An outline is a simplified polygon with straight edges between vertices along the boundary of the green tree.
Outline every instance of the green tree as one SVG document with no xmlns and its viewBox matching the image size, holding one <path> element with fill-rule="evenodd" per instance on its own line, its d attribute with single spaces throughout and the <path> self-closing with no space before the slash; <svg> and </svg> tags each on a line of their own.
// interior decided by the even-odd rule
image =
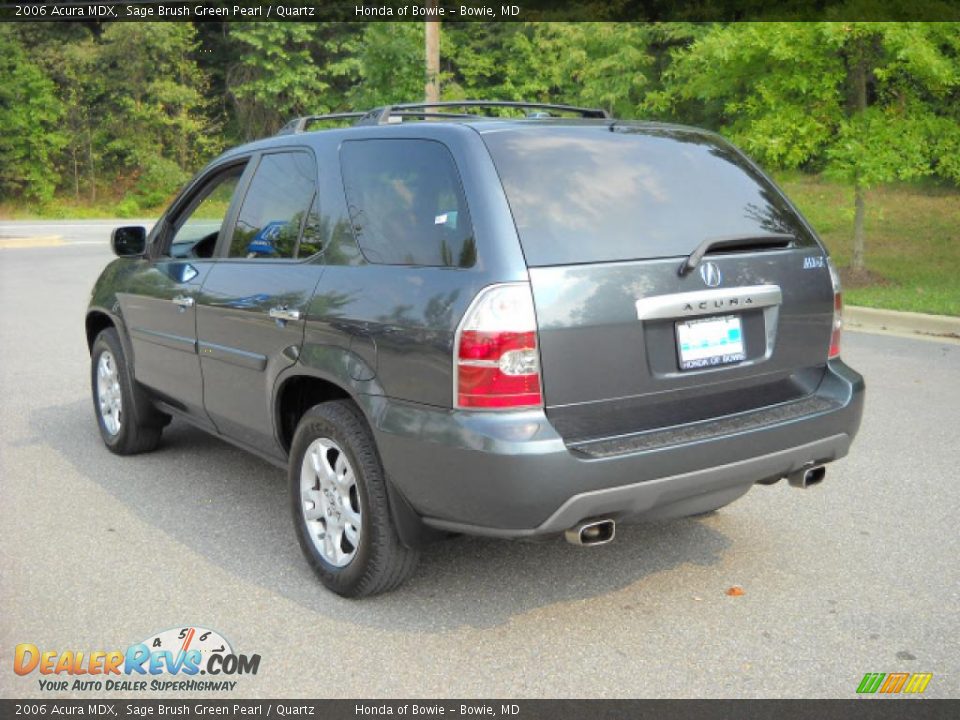
<svg viewBox="0 0 960 720">
<path fill-rule="evenodd" d="M 535 22 L 531 23 L 453 23 L 444 25 L 444 40 L 442 47 L 445 86 L 443 92 L 446 97 L 548 102 L 598 105 L 616 113 L 632 115 L 641 99 L 646 79 L 644 71 L 651 61 L 646 52 L 644 26 L 633 24 Z"/>
<path fill-rule="evenodd" d="M 0 27 L 0 194 L 45 201 L 51 198 L 56 188 L 57 175 L 52 160 L 66 142 L 65 136 L 59 129 L 64 111 L 62 104 L 55 94 L 56 86 L 39 66 L 31 61 L 9 27 Z"/>
<path fill-rule="evenodd" d="M 275 133 L 285 122 L 297 116 L 318 114 L 347 109 L 347 95 L 356 80 L 359 70 L 357 37 L 364 27 L 356 24 L 322 23 L 259 22 L 232 24 L 228 30 L 237 50 L 237 61 L 228 69 L 226 77 L 227 92 L 232 101 L 241 138 L 247 140 Z"/>
<path fill-rule="evenodd" d="M 853 272 L 865 270 L 865 190 L 878 183 L 935 174 L 956 182 L 960 179 L 956 154 L 960 139 L 956 100 L 960 81 L 960 25 L 953 23 L 819 23 L 749 23 L 714 26 L 685 50 L 678 52 L 665 75 L 667 89 L 648 98 L 648 105 L 654 112 L 668 112 L 695 101 L 701 105 L 702 114 L 763 163 L 782 168 L 824 168 L 828 174 L 851 183 L 855 191 Z"/>
<path fill-rule="evenodd" d="M 648 74 L 653 61 L 648 52 L 651 26 L 633 23 L 595 23 L 542 23 L 537 26 L 532 50 L 535 54 L 539 43 L 552 44 L 560 79 L 558 90 L 571 102 L 603 108 L 616 117 L 635 117 L 648 84 Z"/>
<path fill-rule="evenodd" d="M 371 23 L 364 29 L 361 40 L 353 46 L 355 65 L 358 80 L 348 94 L 352 107 L 356 109 L 365 109 L 384 104 L 418 101 L 422 98 L 425 78 L 424 57 L 424 23 Z"/>
<path fill-rule="evenodd" d="M 100 49 L 92 34 L 88 33 L 59 43 L 55 38 L 38 48 L 37 57 L 42 58 L 48 73 L 57 85 L 57 93 L 64 107 L 64 121 L 63 128 L 66 138 L 59 164 L 63 178 L 71 178 L 71 189 L 76 200 L 80 199 L 82 186 L 91 202 L 96 201 L 98 172 L 103 142 L 103 125 L 98 109 L 103 103 L 106 86 L 103 73 L 99 71 Z"/>
<path fill-rule="evenodd" d="M 659 87 L 659 77 L 668 60 L 670 51 L 689 42 L 699 27 L 688 23 L 655 24 L 594 22 L 590 23 L 535 22 L 531 23 L 453 23 L 444 25 L 444 40 L 445 96 L 452 98 L 473 97 L 484 99 L 522 100 L 599 106 L 618 117 L 633 118 L 646 112 L 645 95 Z"/>
<path fill-rule="evenodd" d="M 109 135 L 105 149 L 122 165 L 139 168 L 163 168 L 159 173 L 176 174 L 173 168 L 185 171 L 194 167 L 219 149 L 214 126 L 207 114 L 207 80 L 193 59 L 197 49 L 194 26 L 184 23 L 115 23 L 108 26 L 102 36 L 99 52 L 99 62 L 105 77 L 106 88 L 99 121 Z"/>
</svg>

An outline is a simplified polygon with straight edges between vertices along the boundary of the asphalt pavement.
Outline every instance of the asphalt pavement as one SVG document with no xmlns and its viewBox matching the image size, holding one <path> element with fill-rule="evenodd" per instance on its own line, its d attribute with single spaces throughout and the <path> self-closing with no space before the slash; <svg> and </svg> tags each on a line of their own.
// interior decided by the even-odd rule
<svg viewBox="0 0 960 720">
<path fill-rule="evenodd" d="M 866 416 L 849 457 L 830 466 L 824 483 L 814 488 L 758 487 L 732 505 L 708 517 L 618 528 L 613 544 L 580 550 L 559 540 L 539 543 L 460 538 L 428 548 L 413 579 L 392 594 L 359 601 L 343 600 L 323 590 L 302 558 L 290 523 L 284 472 L 184 424 L 173 422 L 156 453 L 130 458 L 113 457 L 100 443 L 92 410 L 83 319 L 91 285 L 110 257 L 106 236 L 118 222 L 0 223 L 0 697 L 90 697 L 81 692 L 42 692 L 36 673 L 21 678 L 11 670 L 15 644 L 33 643 L 43 650 L 119 650 L 165 629 L 193 625 L 216 629 L 240 652 L 262 656 L 258 674 L 239 678 L 233 697 L 851 697 L 866 672 L 933 672 L 926 697 L 960 697 L 960 492 L 960 344 L 848 332 L 843 356 L 867 378 Z M 122 691 L 114 697 L 151 697 Z"/>
</svg>

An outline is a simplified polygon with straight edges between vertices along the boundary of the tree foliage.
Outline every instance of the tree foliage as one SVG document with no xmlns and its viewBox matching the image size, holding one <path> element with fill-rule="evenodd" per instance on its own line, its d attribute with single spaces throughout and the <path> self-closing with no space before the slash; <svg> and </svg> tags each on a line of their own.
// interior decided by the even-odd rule
<svg viewBox="0 0 960 720">
<path fill-rule="evenodd" d="M 56 174 L 52 159 L 64 144 L 65 138 L 58 128 L 64 112 L 63 104 L 56 95 L 54 84 L 37 65 L 30 60 L 18 41 L 6 27 L 0 27 L 0 192 L 13 195 L 21 194 L 31 199 L 44 200 L 51 198 L 56 186 Z"/>
</svg>

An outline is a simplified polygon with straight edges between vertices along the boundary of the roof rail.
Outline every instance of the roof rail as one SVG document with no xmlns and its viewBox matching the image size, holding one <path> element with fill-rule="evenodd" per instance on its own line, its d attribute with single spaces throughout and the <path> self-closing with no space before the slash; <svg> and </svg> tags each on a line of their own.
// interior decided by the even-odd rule
<svg viewBox="0 0 960 720">
<path fill-rule="evenodd" d="M 293 119 L 281 128 L 276 135 L 297 134 L 304 132 L 308 124 L 312 122 L 325 120 L 348 119 L 358 119 L 363 117 L 368 113 L 360 112 L 346 112 L 342 113 L 335 113 L 304 116 Z"/>
<path fill-rule="evenodd" d="M 389 105 L 371 110 L 359 124 L 385 124 L 389 122 L 389 118 L 399 112 L 416 110 L 421 109 L 425 111 L 438 108 L 505 108 L 543 110 L 552 110 L 576 113 L 586 118 L 610 119 L 609 113 L 601 108 L 588 108 L 568 105 L 530 102 L 465 100 L 463 101 L 452 101 L 409 103 Z M 476 115 L 467 113 L 468 118 Z"/>
<path fill-rule="evenodd" d="M 585 118 L 611 119 L 609 113 L 601 108 L 589 108 L 559 104 L 504 101 L 466 100 L 396 104 L 377 107 L 365 112 L 348 112 L 306 116 L 297 118 L 286 124 L 277 135 L 304 133 L 308 124 L 316 121 L 340 119 L 356 119 L 355 125 L 376 125 L 402 122 L 403 117 L 464 119 L 488 116 L 467 112 L 460 113 L 447 111 L 447 109 L 467 108 L 505 108 L 555 111 L 576 113 Z"/>
</svg>

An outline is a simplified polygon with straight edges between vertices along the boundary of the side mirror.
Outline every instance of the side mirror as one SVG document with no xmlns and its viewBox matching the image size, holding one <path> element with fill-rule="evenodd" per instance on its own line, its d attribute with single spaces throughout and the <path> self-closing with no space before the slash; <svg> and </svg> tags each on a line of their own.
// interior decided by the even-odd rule
<svg viewBox="0 0 960 720">
<path fill-rule="evenodd" d="M 111 246 L 115 254 L 120 257 L 130 257 L 142 255 L 144 253 L 146 245 L 146 229 L 141 226 L 125 226 L 113 229 L 111 236 Z"/>
</svg>

